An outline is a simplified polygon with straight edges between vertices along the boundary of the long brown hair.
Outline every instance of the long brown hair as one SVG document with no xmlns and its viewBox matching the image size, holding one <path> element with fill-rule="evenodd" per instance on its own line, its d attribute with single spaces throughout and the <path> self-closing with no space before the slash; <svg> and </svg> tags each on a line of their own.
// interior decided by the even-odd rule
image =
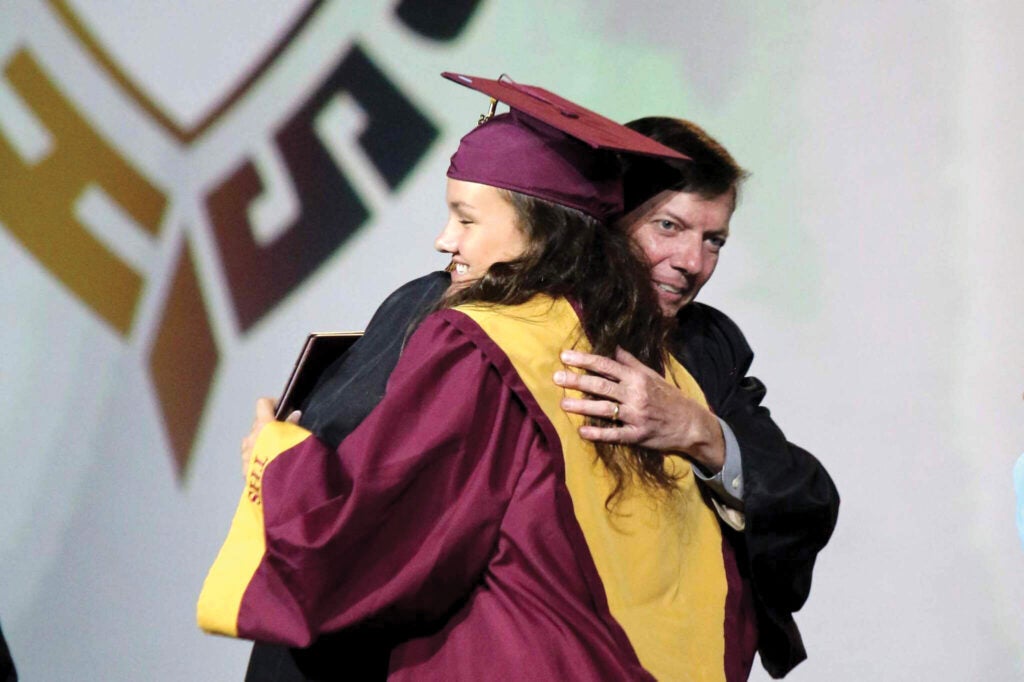
<svg viewBox="0 0 1024 682">
<path fill-rule="evenodd" d="M 617 346 L 625 349 L 651 368 L 662 371 L 666 362 L 665 340 L 666 326 L 650 282 L 649 268 L 627 235 L 579 211 L 530 196 L 506 190 L 498 190 L 513 206 L 519 227 L 528 238 L 527 251 L 515 261 L 493 264 L 481 278 L 447 296 L 440 306 L 451 307 L 470 302 L 514 305 L 523 303 L 538 294 L 566 297 L 578 303 L 582 311 L 582 326 L 594 353 L 613 358 Z M 599 442 L 595 446 L 599 457 L 614 478 L 616 485 L 605 504 L 609 505 L 622 492 L 632 473 L 643 483 L 666 489 L 673 487 L 675 479 L 664 469 L 664 453 L 648 448 Z M 608 420 L 588 418 L 588 424 L 610 425 Z"/>
</svg>

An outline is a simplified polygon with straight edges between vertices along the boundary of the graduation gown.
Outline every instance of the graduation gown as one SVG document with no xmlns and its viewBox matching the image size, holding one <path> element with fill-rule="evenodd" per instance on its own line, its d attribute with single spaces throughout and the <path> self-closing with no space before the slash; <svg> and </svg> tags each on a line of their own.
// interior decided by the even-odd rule
<svg viewBox="0 0 1024 682">
<path fill-rule="evenodd" d="M 793 614 L 808 598 L 815 557 L 831 536 L 838 514 L 839 496 L 825 468 L 809 453 L 788 441 L 762 404 L 766 391 L 763 383 L 748 374 L 754 355 L 740 329 L 726 315 L 708 305 L 693 303 L 681 309 L 670 343 L 673 355 L 686 367 L 704 391 L 709 407 L 732 427 L 743 453 L 746 526 L 740 534 L 723 525 L 723 533 L 737 553 L 742 576 L 753 588 L 761 665 L 774 677 L 782 677 L 807 656 Z M 355 428 L 380 400 L 387 379 L 411 327 L 442 295 L 449 283 L 446 273 L 436 272 L 407 283 L 384 302 L 367 327 L 365 336 L 316 391 L 301 421 L 329 442 Z M 387 657 L 387 646 L 353 635 L 329 638 L 309 648 L 293 649 L 261 643 L 255 644 L 246 677 L 247 682 L 293 682 L 338 679 L 340 661 L 350 660 L 349 651 L 365 652 L 378 645 L 378 661 Z M 346 679 L 382 679 L 381 663 L 358 670 L 345 664 Z"/>
<path fill-rule="evenodd" d="M 214 632 L 304 647 L 326 632 L 379 632 L 392 639 L 388 679 L 742 680 L 748 676 L 756 641 L 750 628 L 752 603 L 739 574 L 735 557 L 686 460 L 666 456 L 665 465 L 679 477 L 673 492 L 655 492 L 634 482 L 609 510 L 606 505 L 614 483 L 590 444 L 576 435 L 580 420 L 560 410 L 562 391 L 551 382 L 562 347 L 587 349 L 574 310 L 565 300 L 538 297 L 520 307 L 466 306 L 431 314 L 409 340 L 380 403 L 336 450 L 299 426 L 277 422 L 265 427 L 257 440 L 244 493 L 228 537 L 206 581 L 199 603 L 200 626 Z M 703 401 L 700 389 L 683 367 L 673 362 L 668 375 L 692 399 Z"/>
</svg>

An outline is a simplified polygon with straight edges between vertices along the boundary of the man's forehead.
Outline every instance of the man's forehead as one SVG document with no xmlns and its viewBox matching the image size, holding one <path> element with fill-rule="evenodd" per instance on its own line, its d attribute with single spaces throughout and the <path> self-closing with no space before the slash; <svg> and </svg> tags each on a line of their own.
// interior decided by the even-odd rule
<svg viewBox="0 0 1024 682">
<path fill-rule="evenodd" d="M 706 197 L 698 193 L 666 190 L 656 195 L 622 218 L 620 224 L 628 229 L 638 222 L 648 220 L 662 215 L 677 222 L 689 224 L 699 223 L 702 229 L 728 234 L 730 220 L 735 208 L 735 193 L 731 191 L 716 197 Z"/>
</svg>

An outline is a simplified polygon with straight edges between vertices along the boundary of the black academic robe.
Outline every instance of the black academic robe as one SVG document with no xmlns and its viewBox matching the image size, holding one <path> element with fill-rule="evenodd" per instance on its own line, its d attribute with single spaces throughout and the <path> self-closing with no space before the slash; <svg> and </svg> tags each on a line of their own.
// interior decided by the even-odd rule
<svg viewBox="0 0 1024 682">
<path fill-rule="evenodd" d="M 832 533 L 838 512 L 839 496 L 825 469 L 811 454 L 788 442 L 761 402 L 766 392 L 762 382 L 746 375 L 754 356 L 741 331 L 727 316 L 709 306 L 694 303 L 681 310 L 671 341 L 671 351 L 701 385 L 711 409 L 733 429 L 742 453 L 746 526 L 742 533 L 723 527 L 739 558 L 742 572 L 753 587 L 757 612 L 758 648 L 764 668 L 774 677 L 782 677 L 807 656 L 792 614 L 802 606 L 809 593 L 814 560 Z M 335 447 L 379 402 L 408 334 L 438 300 L 449 284 L 446 273 L 433 273 L 404 285 L 384 302 L 366 328 L 366 334 L 345 357 L 328 370 L 305 406 L 300 424 Z M 254 646 L 246 676 L 247 682 L 288 682 L 345 679 L 381 679 L 386 671 L 386 644 L 348 637 L 322 640 L 309 649 L 299 650 L 258 643 Z M 359 651 L 363 661 L 368 646 L 381 647 L 380 666 L 365 670 L 352 669 L 347 651 Z"/>
<path fill-rule="evenodd" d="M 0 629 L 0 682 L 17 682 L 18 677 L 14 665 L 12 658 L 2 631 Z"/>
<path fill-rule="evenodd" d="M 710 407 L 735 433 L 742 455 L 746 525 L 742 534 L 731 533 L 737 551 L 745 556 L 758 612 L 759 650 L 764 668 L 774 677 L 782 677 L 807 656 L 792 613 L 800 609 L 808 597 L 815 558 L 832 534 L 838 515 L 839 495 L 828 473 L 813 455 L 788 441 L 762 402 L 767 390 L 759 379 L 747 375 L 754 356 L 738 326 L 722 312 L 704 304 L 692 303 L 681 310 L 670 340 L 671 353 L 689 370 L 701 387 Z"/>
</svg>

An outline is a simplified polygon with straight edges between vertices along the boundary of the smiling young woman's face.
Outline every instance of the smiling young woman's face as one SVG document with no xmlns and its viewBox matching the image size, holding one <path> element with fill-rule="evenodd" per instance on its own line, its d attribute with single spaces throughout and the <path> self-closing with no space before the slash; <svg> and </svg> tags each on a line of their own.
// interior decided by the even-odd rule
<svg viewBox="0 0 1024 682">
<path fill-rule="evenodd" d="M 447 186 L 448 221 L 435 242 L 435 249 L 452 255 L 451 275 L 452 287 L 461 287 L 483 276 L 492 264 L 515 260 L 525 253 L 528 245 L 527 237 L 517 225 L 515 209 L 495 187 L 448 178 Z"/>
</svg>

